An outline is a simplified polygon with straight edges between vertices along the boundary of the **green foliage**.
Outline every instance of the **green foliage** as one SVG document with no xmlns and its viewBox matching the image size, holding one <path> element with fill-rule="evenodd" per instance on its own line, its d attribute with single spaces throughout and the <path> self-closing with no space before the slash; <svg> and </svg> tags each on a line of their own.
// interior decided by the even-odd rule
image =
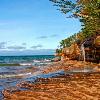
<svg viewBox="0 0 100 100">
<path fill-rule="evenodd" d="M 85 37 L 86 38 L 90 36 L 95 33 L 96 33 L 96 31 L 100 30 L 100 2 L 99 2 L 96 0 L 90 0 L 88 1 L 92 1 L 85 5 L 87 6 L 84 8 L 83 9 L 84 13 L 86 10 L 89 17 L 87 18 L 81 18 L 83 19 L 82 22 L 84 25 L 83 29 L 82 30 L 83 34 Z"/>
<path fill-rule="evenodd" d="M 65 14 L 69 13 L 69 16 L 67 17 L 73 17 L 74 16 L 75 18 L 75 15 L 73 15 L 73 12 L 79 12 L 80 8 L 78 5 L 77 7 L 75 2 L 72 1 L 74 0 L 48 0 L 51 1 L 56 4 L 53 5 L 59 7 L 58 10 Z"/>
<path fill-rule="evenodd" d="M 58 54 L 62 52 L 62 49 L 56 49 L 56 53 L 58 53 Z"/>
<path fill-rule="evenodd" d="M 60 42 L 60 48 L 70 47 L 72 43 L 77 42 L 77 34 L 75 34 L 65 39 Z"/>
<path fill-rule="evenodd" d="M 60 42 L 60 48 L 68 47 L 74 42 L 80 42 L 80 43 L 85 40 L 85 39 L 98 32 L 99 35 L 100 33 L 97 31 L 100 30 L 100 0 L 49 0 L 52 1 L 54 4 L 54 6 L 57 6 L 60 11 L 65 14 L 69 16 L 67 17 L 74 17 L 79 19 L 82 24 L 81 23 L 82 27 L 81 32 L 77 33 L 77 35 L 75 34 L 65 39 Z"/>
</svg>

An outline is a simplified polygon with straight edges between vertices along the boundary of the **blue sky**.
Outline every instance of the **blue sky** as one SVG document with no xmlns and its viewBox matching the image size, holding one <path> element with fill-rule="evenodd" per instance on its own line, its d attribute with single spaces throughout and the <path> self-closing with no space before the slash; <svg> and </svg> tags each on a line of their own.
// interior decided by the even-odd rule
<svg viewBox="0 0 100 100">
<path fill-rule="evenodd" d="M 59 12 L 56 7 L 53 6 L 53 3 L 48 0 L 0 0 L 0 55 L 5 55 L 21 54 L 21 53 L 26 55 L 27 54 L 52 54 L 59 44 L 59 43 L 62 39 L 66 38 L 71 35 L 78 32 L 81 28 L 80 22 L 76 19 L 72 18 L 73 19 L 67 19 L 65 15 Z M 13 54 L 12 53 L 13 51 Z"/>
</svg>

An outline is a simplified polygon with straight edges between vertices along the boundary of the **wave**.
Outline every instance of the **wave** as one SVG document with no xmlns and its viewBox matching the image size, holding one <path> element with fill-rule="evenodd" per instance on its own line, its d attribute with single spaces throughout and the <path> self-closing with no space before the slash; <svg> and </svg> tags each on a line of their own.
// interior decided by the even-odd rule
<svg viewBox="0 0 100 100">
<path fill-rule="evenodd" d="M 31 66 L 33 64 L 31 63 L 21 63 L 18 65 L 23 66 Z"/>
<path fill-rule="evenodd" d="M 51 62 L 51 60 L 49 59 L 44 59 L 43 62 Z"/>
<path fill-rule="evenodd" d="M 14 63 L 7 63 L 9 64 L 5 63 L 4 64 L 0 64 L 0 66 L 31 66 L 33 64 L 31 63 L 18 63 L 12 64 Z"/>
<path fill-rule="evenodd" d="M 33 60 L 33 62 L 51 62 L 51 60 L 49 59 L 44 59 L 40 60 Z"/>
<path fill-rule="evenodd" d="M 42 61 L 40 60 L 33 60 L 34 63 L 40 63 Z"/>
<path fill-rule="evenodd" d="M 27 73 L 23 73 L 17 74 L 6 74 L 0 75 L 0 78 L 12 78 L 21 77 L 25 76 L 23 77 L 32 75 L 32 73 L 30 72 Z"/>
<path fill-rule="evenodd" d="M 19 66 L 21 65 L 17 63 L 15 64 L 11 63 L 5 64 L 7 63 L 1 63 L 0 66 Z"/>
</svg>

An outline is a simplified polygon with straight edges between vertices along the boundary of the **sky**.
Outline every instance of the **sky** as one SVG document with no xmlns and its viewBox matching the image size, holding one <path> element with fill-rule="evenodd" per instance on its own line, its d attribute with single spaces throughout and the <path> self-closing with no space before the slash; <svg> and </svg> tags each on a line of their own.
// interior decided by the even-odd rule
<svg viewBox="0 0 100 100">
<path fill-rule="evenodd" d="M 57 9 L 58 8 L 53 6 L 53 3 L 48 0 L 0 0 L 0 55 L 25 55 L 50 54 L 54 54 L 55 50 L 59 44 L 60 41 L 70 36 L 75 33 L 79 32 L 81 28 L 81 25 L 78 19 L 70 18 L 66 18 L 66 15 L 63 14 L 58 11 Z"/>
</svg>

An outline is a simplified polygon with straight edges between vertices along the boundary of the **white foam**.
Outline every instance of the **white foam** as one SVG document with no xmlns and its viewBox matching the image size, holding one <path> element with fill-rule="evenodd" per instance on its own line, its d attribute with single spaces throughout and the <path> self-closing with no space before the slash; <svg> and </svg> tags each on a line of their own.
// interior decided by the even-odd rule
<svg viewBox="0 0 100 100">
<path fill-rule="evenodd" d="M 32 60 L 36 63 L 38 63 L 42 61 L 36 60 Z"/>
<path fill-rule="evenodd" d="M 19 77 L 28 76 L 32 74 L 31 72 L 27 73 L 17 74 L 6 75 L 8 74 L 2 75 L 0 75 L 0 78 L 8 78 Z"/>
<path fill-rule="evenodd" d="M 44 59 L 44 61 L 48 62 L 52 61 L 48 59 Z"/>
<path fill-rule="evenodd" d="M 29 66 L 33 64 L 30 63 L 20 63 L 21 66 Z"/>
</svg>

